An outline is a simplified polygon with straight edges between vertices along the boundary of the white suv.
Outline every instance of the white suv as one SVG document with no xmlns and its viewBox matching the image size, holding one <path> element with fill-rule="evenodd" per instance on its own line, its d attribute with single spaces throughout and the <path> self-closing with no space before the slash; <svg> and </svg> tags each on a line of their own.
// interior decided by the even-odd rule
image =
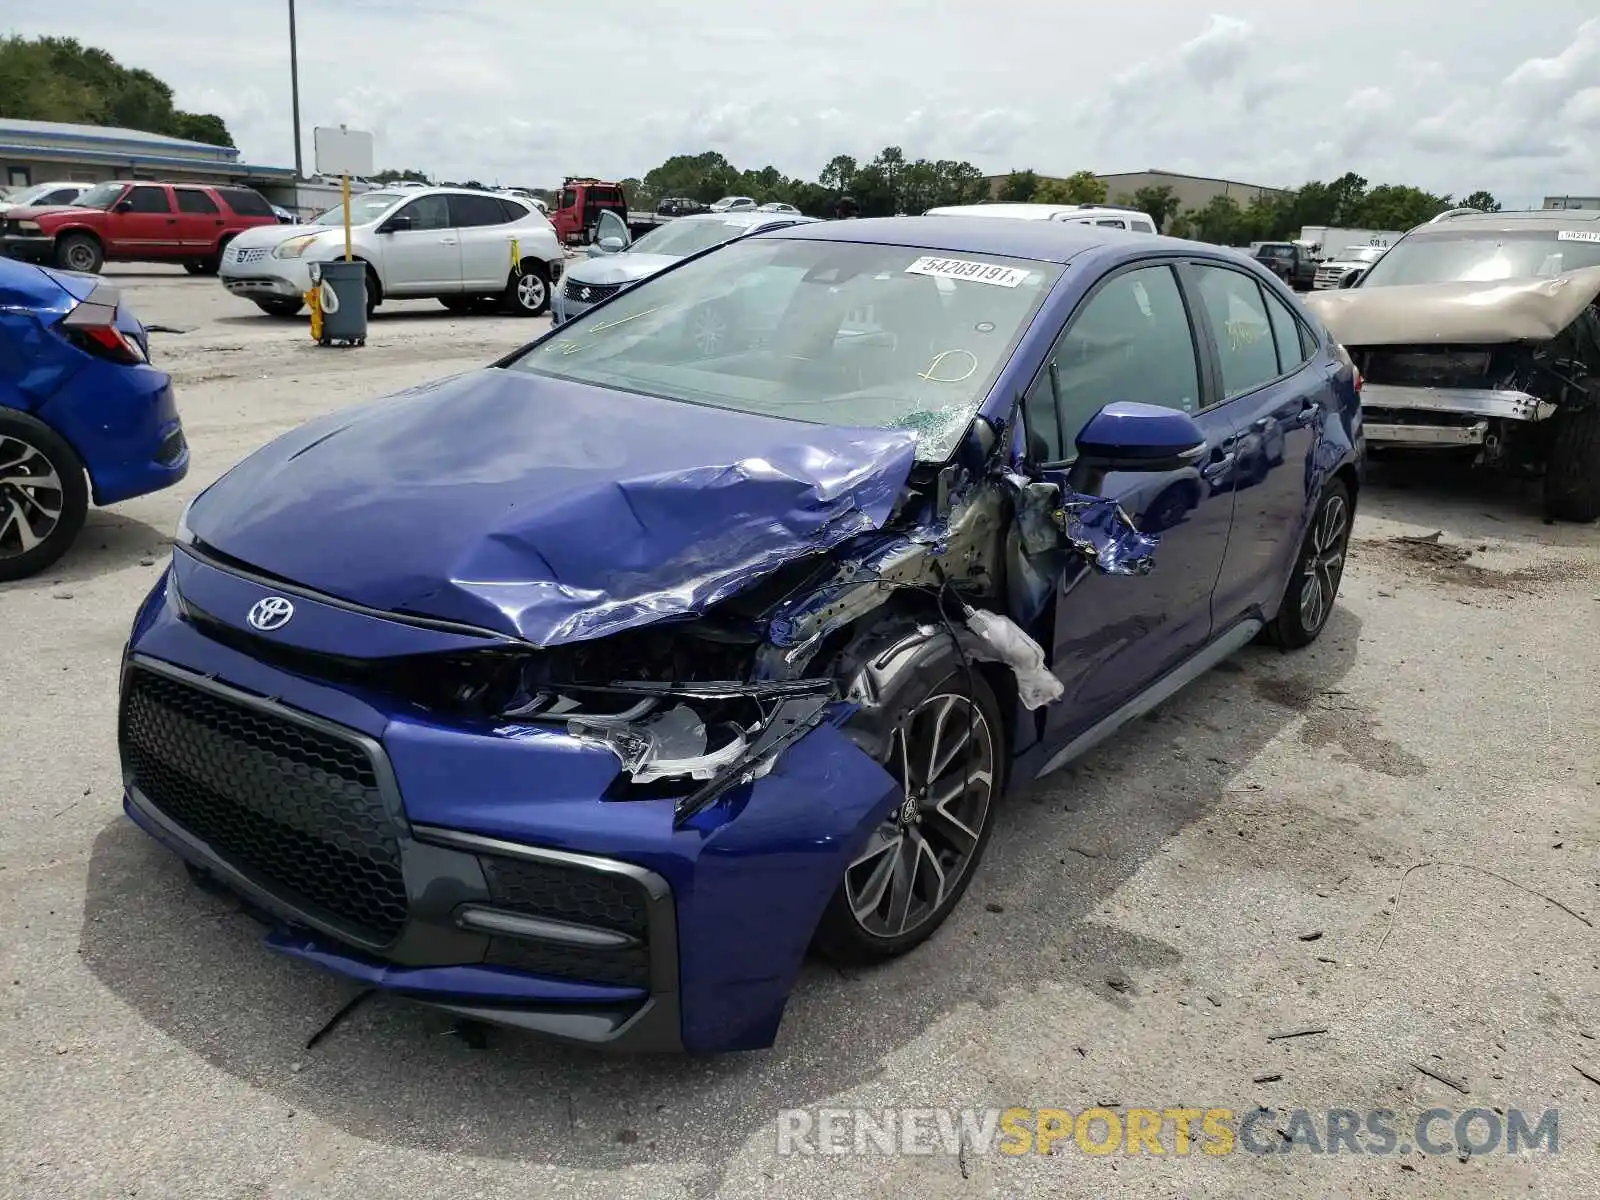
<svg viewBox="0 0 1600 1200">
<path fill-rule="evenodd" d="M 548 219 L 521 197 L 455 188 L 420 187 L 369 191 L 351 198 L 352 254 L 368 265 L 368 309 L 387 299 L 434 297 L 452 311 L 467 312 L 501 308 L 517 315 L 536 316 L 548 310 L 552 287 L 561 277 L 565 254 Z M 230 242 L 220 265 L 220 279 L 230 293 L 252 301 L 270 315 L 290 317 L 299 313 L 310 285 L 309 264 L 344 256 L 343 209 L 337 205 L 306 225 L 260 227 L 243 232 Z"/>
</svg>

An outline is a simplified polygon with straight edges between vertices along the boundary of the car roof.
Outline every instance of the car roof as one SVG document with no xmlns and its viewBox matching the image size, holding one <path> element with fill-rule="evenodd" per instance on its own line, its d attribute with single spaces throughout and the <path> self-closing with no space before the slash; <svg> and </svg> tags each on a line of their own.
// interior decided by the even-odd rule
<svg viewBox="0 0 1600 1200">
<path fill-rule="evenodd" d="M 1449 234 L 1463 230 L 1488 233 L 1534 232 L 1553 232 L 1565 229 L 1595 229 L 1600 223 L 1600 210 L 1526 210 L 1509 212 L 1459 214 L 1414 228 L 1408 236 Z"/>
<path fill-rule="evenodd" d="M 1148 218 L 1148 214 L 1135 208 L 1113 205 L 1058 204 L 1037 202 L 1009 202 L 1001 201 L 937 207 L 929 209 L 924 215 L 937 216 L 1002 216 L 1013 219 L 1048 220 L 1059 215 L 1087 218 L 1102 216 L 1138 216 Z"/>
<path fill-rule="evenodd" d="M 1062 264 L 1079 254 L 1105 246 L 1148 248 L 1154 242 L 1191 251 L 1215 250 L 1190 242 L 1120 229 L 1049 221 L 1024 221 L 1008 217 L 948 217 L 923 215 L 915 216 L 811 222 L 757 235 L 766 238 L 785 238 L 880 244 L 964 254 L 989 254 Z"/>
<path fill-rule="evenodd" d="M 803 222 L 814 222 L 817 218 L 805 217 L 792 213 L 784 213 L 764 212 L 756 210 L 746 210 L 735 212 L 711 212 L 685 215 L 674 219 L 673 224 L 681 222 L 730 224 L 752 227 L 776 220 L 793 221 L 798 217 Z"/>
</svg>

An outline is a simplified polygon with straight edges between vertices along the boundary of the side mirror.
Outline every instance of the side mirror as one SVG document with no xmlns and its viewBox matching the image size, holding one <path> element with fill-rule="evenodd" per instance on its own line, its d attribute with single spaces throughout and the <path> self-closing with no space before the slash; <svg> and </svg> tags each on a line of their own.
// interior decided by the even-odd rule
<svg viewBox="0 0 1600 1200">
<path fill-rule="evenodd" d="M 113 211 L 119 213 L 128 213 L 133 211 L 133 203 L 129 200 L 124 200 L 117 203 L 114 207 Z"/>
<path fill-rule="evenodd" d="M 1195 464 L 1206 452 L 1206 435 L 1192 416 L 1179 410 L 1120 400 L 1104 406 L 1086 424 L 1076 438 L 1080 465 L 1105 471 L 1134 471 L 1159 472 L 1179 469 Z"/>
<path fill-rule="evenodd" d="M 408 231 L 414 229 L 414 221 L 412 217 L 405 215 L 396 215 L 385 221 L 378 229 L 378 233 L 387 234 Z"/>
<path fill-rule="evenodd" d="M 619 253 L 626 248 L 626 244 L 622 238 L 614 236 L 607 236 L 600 239 L 598 243 L 598 248 L 602 253 L 609 254 Z"/>
<path fill-rule="evenodd" d="M 1339 284 L 1340 289 L 1347 289 L 1355 286 L 1365 272 L 1361 271 L 1352 271 L 1343 276 Z"/>
</svg>

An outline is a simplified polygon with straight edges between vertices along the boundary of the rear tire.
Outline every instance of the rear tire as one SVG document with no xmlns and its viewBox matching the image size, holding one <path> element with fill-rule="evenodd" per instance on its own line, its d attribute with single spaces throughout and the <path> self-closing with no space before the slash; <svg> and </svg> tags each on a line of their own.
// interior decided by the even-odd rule
<svg viewBox="0 0 1600 1200">
<path fill-rule="evenodd" d="M 534 317 L 544 315 L 549 309 L 551 294 L 550 278 L 545 264 L 537 260 L 525 260 L 512 274 L 502 300 L 503 307 L 513 315 L 524 317 Z"/>
<path fill-rule="evenodd" d="M 73 543 L 84 525 L 89 500 L 83 465 L 71 446 L 48 426 L 28 415 L 0 408 L 0 581 L 18 580 L 36 574 L 56 562 Z"/>
<path fill-rule="evenodd" d="M 1324 488 L 1306 532 L 1276 616 L 1263 632 L 1267 641 L 1285 650 L 1300 649 L 1312 643 L 1324 631 L 1333 611 L 1347 555 L 1354 509 L 1349 491 L 1342 479 L 1334 478 Z"/>
<path fill-rule="evenodd" d="M 190 261 L 183 264 L 185 272 L 190 275 L 200 275 L 207 274 L 206 266 L 203 262 L 197 261 Z"/>
<path fill-rule="evenodd" d="M 97 239 L 87 234 L 68 234 L 57 241 L 55 254 L 56 264 L 59 268 L 81 273 L 99 273 L 104 263 L 103 247 Z"/>
<path fill-rule="evenodd" d="M 1600 387 L 1591 392 L 1588 407 L 1570 411 L 1558 410 L 1552 419 L 1551 438 L 1544 484 L 1544 503 L 1546 515 L 1557 520 L 1592 522 L 1600 518 Z"/>
</svg>

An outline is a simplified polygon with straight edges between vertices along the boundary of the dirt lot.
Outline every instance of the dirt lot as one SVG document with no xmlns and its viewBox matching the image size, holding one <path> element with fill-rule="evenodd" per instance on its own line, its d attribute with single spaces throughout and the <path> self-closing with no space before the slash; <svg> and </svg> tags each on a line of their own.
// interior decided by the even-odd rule
<svg viewBox="0 0 1600 1200">
<path fill-rule="evenodd" d="M 273 322 L 208 282 L 157 270 L 116 272 L 143 320 L 188 331 L 152 335 L 157 360 L 174 374 L 195 457 L 183 487 L 93 515 L 79 548 L 45 577 L 0 590 L 0 913 L 0 1191 L 15 1197 L 614 1197 L 1067 1196 L 1600 1195 L 1600 943 L 1593 923 L 1600 904 L 1600 531 L 1539 523 L 1532 492 L 1449 475 L 1400 486 L 1391 471 L 1368 489 L 1339 609 L 1320 644 L 1295 657 L 1252 648 L 1078 766 L 1018 796 L 1006 810 L 967 901 L 940 936 L 907 961 L 849 978 L 819 963 L 807 971 L 774 1051 L 708 1061 L 605 1059 L 498 1032 L 477 1049 L 438 1017 L 395 1002 L 368 1003 L 310 1051 L 305 1044 L 352 990 L 263 950 L 251 921 L 189 885 L 180 867 L 121 817 L 114 733 L 116 663 L 136 602 L 160 571 L 168 535 L 184 501 L 251 449 L 315 414 L 482 362 L 542 329 L 543 321 L 451 317 L 432 302 L 385 307 L 363 350 L 317 350 L 300 323 Z M 1173 1155 L 1087 1155 L 1066 1138 L 1051 1155 L 778 1156 L 777 1110 L 798 1107 L 1111 1107 L 1267 1109 L 1258 1128 L 1285 1149 L 1294 1111 L 1393 1109 L 1402 1132 L 1427 1108 L 1559 1111 L 1559 1154 L 1311 1154 Z"/>
</svg>

